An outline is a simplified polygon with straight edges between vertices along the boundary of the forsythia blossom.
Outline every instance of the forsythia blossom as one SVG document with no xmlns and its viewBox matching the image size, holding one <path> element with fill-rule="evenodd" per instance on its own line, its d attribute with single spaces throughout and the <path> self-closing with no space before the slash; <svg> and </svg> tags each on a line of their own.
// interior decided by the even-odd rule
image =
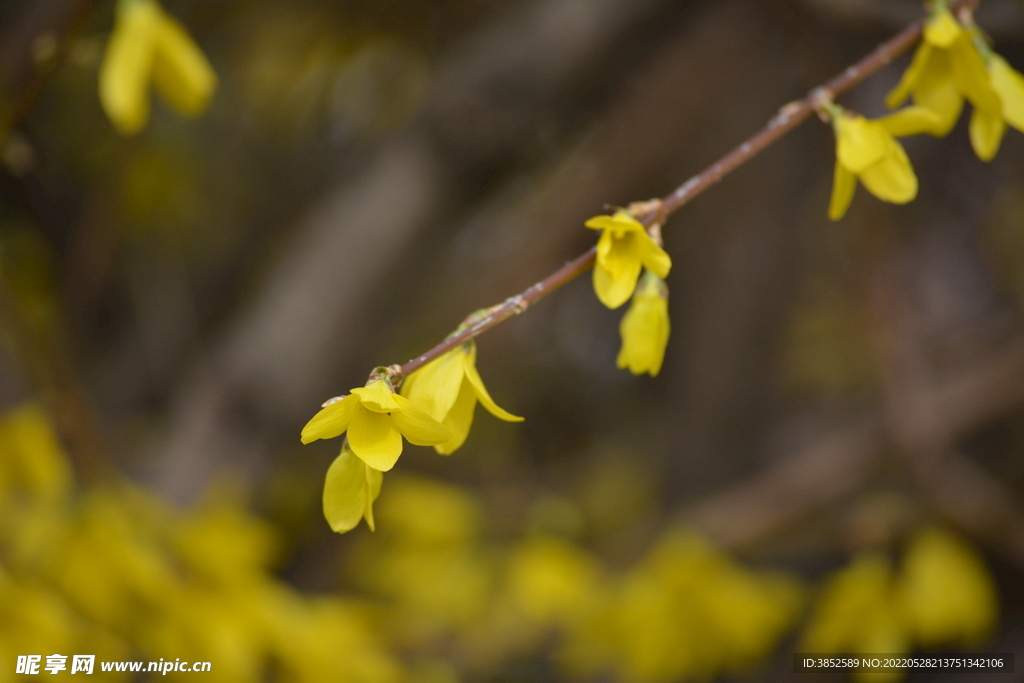
<svg viewBox="0 0 1024 683">
<path fill-rule="evenodd" d="M 827 580 L 799 647 L 804 651 L 825 653 L 842 652 L 854 654 L 871 652 L 902 653 L 920 647 L 935 649 L 951 645 L 974 647 L 980 645 L 996 626 L 999 600 L 992 578 L 983 560 L 971 546 L 941 529 L 926 529 L 915 535 L 905 553 L 900 567 L 894 567 L 888 558 L 876 553 L 865 553 Z M 860 672 L 856 678 L 866 681 L 896 681 L 903 678 L 901 671 L 883 674 Z"/>
<path fill-rule="evenodd" d="M 451 439 L 434 446 L 438 453 L 449 455 L 462 445 L 467 437 L 472 423 L 475 407 L 478 400 L 494 417 L 511 422 L 523 421 L 522 417 L 514 416 L 496 405 L 486 389 L 475 366 L 476 356 L 476 344 L 472 339 L 429 363 L 409 376 L 401 388 L 402 395 L 425 410 L 436 420 L 451 430 Z"/>
<path fill-rule="evenodd" d="M 642 268 L 647 268 L 662 278 L 666 278 L 672 266 L 670 256 L 652 240 L 641 223 L 624 210 L 610 216 L 604 215 L 591 218 L 585 223 L 586 227 L 602 231 L 597 247 L 596 262 L 593 271 L 593 282 L 595 291 L 600 301 L 609 308 L 618 308 L 632 296 Z"/>
<path fill-rule="evenodd" d="M 993 632 L 998 617 L 999 600 L 995 585 L 979 553 L 962 540 L 940 529 L 928 529 L 918 534 L 908 548 L 903 561 L 903 579 L 898 592 L 899 603 L 908 629 L 923 647 L 936 648 L 951 643 L 966 647 L 977 647 Z"/>
<path fill-rule="evenodd" d="M 1024 131 L 1024 78 L 990 49 L 975 26 L 962 26 L 942 3 L 937 3 L 926 25 L 923 40 L 897 87 L 888 95 L 887 102 L 890 107 L 898 106 L 912 95 L 916 104 L 928 108 L 938 116 L 938 121 L 931 133 L 940 137 L 949 133 L 959 117 L 965 97 L 973 106 L 969 129 L 971 143 L 979 158 L 988 161 L 996 155 L 1007 123 Z"/>
<path fill-rule="evenodd" d="M 937 118 L 931 111 L 922 107 L 909 107 L 877 120 L 870 120 L 831 104 L 828 109 L 836 136 L 836 159 L 833 190 L 828 215 L 833 220 L 839 220 L 845 213 L 854 195 L 857 178 L 873 194 L 884 201 L 899 204 L 907 203 L 917 197 L 918 181 L 905 150 L 895 137 L 922 133 L 933 129 Z"/>
<path fill-rule="evenodd" d="M 149 116 L 149 87 L 150 81 L 167 102 L 184 116 L 196 116 L 205 109 L 217 84 L 217 78 L 205 56 L 180 23 L 165 13 L 156 0 L 120 0 L 115 26 L 109 40 L 99 74 L 99 95 L 102 107 L 118 131 L 125 135 L 131 135 L 144 128 Z"/>
<path fill-rule="evenodd" d="M 401 454 L 403 436 L 412 444 L 432 446 L 448 441 L 452 435 L 451 431 L 403 396 L 396 394 L 387 378 L 370 381 L 365 387 L 353 389 L 351 394 L 329 403 L 312 418 L 303 429 L 301 437 L 303 444 L 319 439 L 333 438 L 347 431 L 350 450 L 369 467 L 383 472 L 391 469 Z"/>
<path fill-rule="evenodd" d="M 630 308 L 621 321 L 620 330 L 622 344 L 617 360 L 617 366 L 621 369 L 627 368 L 635 375 L 646 373 L 656 377 L 661 368 L 670 331 L 667 301 L 668 291 L 665 282 L 651 271 L 646 271 L 640 281 Z"/>
</svg>

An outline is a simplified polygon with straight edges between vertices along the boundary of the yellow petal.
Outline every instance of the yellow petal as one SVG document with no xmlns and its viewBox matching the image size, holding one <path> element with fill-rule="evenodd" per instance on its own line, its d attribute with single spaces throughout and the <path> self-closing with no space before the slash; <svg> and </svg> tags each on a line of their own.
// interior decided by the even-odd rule
<svg viewBox="0 0 1024 683">
<path fill-rule="evenodd" d="M 401 394 L 428 412 L 435 420 L 442 422 L 457 398 L 463 379 L 463 365 L 459 357 L 463 352 L 459 347 L 432 361 L 415 372 L 406 380 L 401 389 Z"/>
<path fill-rule="evenodd" d="M 892 135 L 898 137 L 905 137 L 934 131 L 942 122 L 938 115 L 930 109 L 920 106 L 908 106 L 890 115 L 876 120 Z"/>
<path fill-rule="evenodd" d="M 645 231 L 644 226 L 633 217 L 624 212 L 620 211 L 611 216 L 605 215 L 596 216 L 586 221 L 585 226 L 592 229 L 630 232 L 635 231 Z"/>
<path fill-rule="evenodd" d="M 910 65 L 903 74 L 899 83 L 887 96 L 886 103 L 890 109 L 895 109 L 904 103 L 917 83 L 933 54 L 934 48 L 926 42 L 921 42 L 915 52 Z"/>
<path fill-rule="evenodd" d="M 629 273 L 635 268 L 639 269 L 641 260 L 640 241 L 643 237 L 641 233 L 633 232 L 628 232 L 616 237 L 612 231 L 605 231 L 599 240 L 596 261 L 603 268 L 617 277 Z"/>
<path fill-rule="evenodd" d="M 867 189 L 878 198 L 888 202 L 899 204 L 907 203 L 916 197 L 918 186 L 917 179 L 909 160 L 901 144 L 895 140 L 890 138 L 890 145 L 889 152 L 877 163 L 861 172 L 858 177 Z"/>
<path fill-rule="evenodd" d="M 472 386 L 477 398 L 486 410 L 496 417 L 505 421 L 514 422 L 524 421 L 523 417 L 516 416 L 498 407 L 487 391 L 475 366 L 476 354 L 476 348 L 474 344 L 471 354 L 463 356 L 463 365 L 466 378 Z"/>
<path fill-rule="evenodd" d="M 1024 75 L 1014 69 L 1003 59 L 997 55 L 992 55 L 988 63 L 992 85 L 1002 101 L 1003 107 L 1003 116 L 1008 123 L 1018 130 L 1024 132 Z"/>
<path fill-rule="evenodd" d="M 443 442 L 451 438 L 451 433 L 444 425 L 434 419 L 424 410 L 401 395 L 394 395 L 397 409 L 391 416 L 397 428 L 405 438 L 415 445 L 426 446 L 432 446 Z"/>
<path fill-rule="evenodd" d="M 640 256 L 643 266 L 655 273 L 661 278 L 665 279 L 668 275 L 672 264 L 670 256 L 659 246 L 650 237 L 646 232 L 637 234 Z"/>
<path fill-rule="evenodd" d="M 963 107 L 963 98 L 953 79 L 949 53 L 944 50 L 934 50 L 933 55 L 924 68 L 913 90 L 915 104 L 931 109 L 940 120 L 932 134 L 937 137 L 947 136 L 958 120 Z"/>
<path fill-rule="evenodd" d="M 366 474 L 367 490 L 368 494 L 366 498 L 366 502 L 364 514 L 367 524 L 371 531 L 375 531 L 375 524 L 373 512 L 373 504 L 379 495 L 382 485 L 383 474 L 379 471 L 368 466 L 365 467 Z"/>
<path fill-rule="evenodd" d="M 327 471 L 323 495 L 323 514 L 334 532 L 343 533 L 355 528 L 363 517 L 369 503 L 369 491 L 367 483 L 367 465 L 347 448 L 343 448 L 340 454 L 333 462 Z"/>
<path fill-rule="evenodd" d="M 613 279 L 611 275 L 602 267 L 595 265 L 593 271 L 593 287 L 598 298 L 607 308 L 616 309 L 628 300 L 635 286 L 635 281 L 631 283 L 629 278 Z"/>
<path fill-rule="evenodd" d="M 984 59 L 978 50 L 970 33 L 965 32 L 955 43 L 949 53 L 952 69 L 953 80 L 963 96 L 976 108 L 995 114 L 1002 114 L 1002 104 L 991 83 L 991 79 Z"/>
<path fill-rule="evenodd" d="M 388 413 L 397 409 L 397 405 L 394 400 L 394 394 L 385 380 L 377 380 L 364 387 L 353 389 L 352 394 L 358 396 L 361 402 L 364 407 L 375 412 L 384 413 Z"/>
<path fill-rule="evenodd" d="M 331 404 L 319 411 L 304 427 L 301 434 L 301 440 L 303 444 L 307 444 L 318 439 L 327 439 L 339 436 L 348 429 L 350 422 L 360 403 L 359 396 L 349 395 L 341 400 Z"/>
<path fill-rule="evenodd" d="M 402 452 L 402 436 L 389 415 L 372 411 L 360 406 L 351 420 L 348 431 L 348 439 L 352 451 L 369 466 L 380 471 L 390 471 Z"/>
<path fill-rule="evenodd" d="M 997 153 L 1006 128 L 1006 123 L 1002 115 L 988 112 L 975 108 L 970 119 L 969 133 L 972 146 L 979 158 L 984 161 L 990 161 Z"/>
<path fill-rule="evenodd" d="M 153 82 L 160 94 L 180 113 L 187 116 L 197 116 L 205 109 L 217 84 L 217 78 L 206 57 L 179 22 L 162 12 L 162 16 L 157 33 L 156 48 L 153 66 Z"/>
<path fill-rule="evenodd" d="M 660 294 L 656 280 L 652 286 L 645 286 L 643 291 L 638 291 L 630 308 L 620 323 L 620 332 L 622 344 L 617 360 L 617 366 L 621 369 L 628 368 L 636 376 L 647 372 L 653 377 L 660 372 L 670 332 L 667 299 Z"/>
<path fill-rule="evenodd" d="M 118 12 L 115 25 L 107 44 L 104 58 L 99 71 L 99 98 L 103 109 L 120 134 L 131 135 L 143 128 L 149 117 L 149 80 L 154 59 L 156 42 L 162 11 L 156 3 L 149 0 L 140 0 L 125 5 L 123 10 Z"/>
<path fill-rule="evenodd" d="M 846 168 L 856 173 L 876 163 L 886 154 L 891 136 L 878 122 L 870 121 L 859 115 L 843 114 L 836 119 L 837 147 L 837 157 Z"/>
<path fill-rule="evenodd" d="M 845 214 L 853 198 L 856 188 L 856 176 L 844 167 L 837 158 L 834 171 L 834 179 L 832 193 L 828 213 L 829 218 L 834 221 L 840 220 Z"/>
<path fill-rule="evenodd" d="M 463 383 L 462 388 L 455 403 L 449 413 L 444 423 L 450 430 L 453 436 L 447 441 L 434 447 L 435 449 L 441 455 L 450 455 L 464 443 L 470 431 L 477 402 L 477 395 L 467 379 Z"/>
<path fill-rule="evenodd" d="M 927 21 L 924 32 L 924 38 L 927 43 L 943 48 L 950 48 L 959 37 L 964 34 L 964 30 L 948 10 L 944 9 L 933 16 Z"/>
</svg>

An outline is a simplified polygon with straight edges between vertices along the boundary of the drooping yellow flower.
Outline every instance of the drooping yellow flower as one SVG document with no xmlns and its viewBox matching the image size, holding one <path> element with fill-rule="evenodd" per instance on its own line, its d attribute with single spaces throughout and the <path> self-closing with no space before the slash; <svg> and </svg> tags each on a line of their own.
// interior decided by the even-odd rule
<svg viewBox="0 0 1024 683">
<path fill-rule="evenodd" d="M 903 574 L 899 587 L 899 603 L 909 630 L 921 645 L 931 648 L 953 644 L 970 647 L 978 645 L 995 630 L 999 603 L 995 586 L 983 560 L 973 548 L 947 532 L 937 529 L 928 529 L 918 534 L 910 544 L 903 561 Z"/>
<path fill-rule="evenodd" d="M 402 436 L 415 445 L 433 446 L 448 441 L 452 436 L 451 431 L 405 397 L 395 393 L 388 378 L 382 378 L 370 382 L 364 387 L 353 389 L 351 394 L 329 403 L 312 418 L 302 430 L 301 441 L 306 444 L 318 439 L 334 438 L 347 431 L 350 450 L 370 467 L 383 472 L 392 468 L 402 452 Z"/>
<path fill-rule="evenodd" d="M 969 128 L 971 143 L 980 159 L 990 161 L 997 154 L 1007 124 L 1024 133 L 1024 76 L 1013 68 L 1002 58 L 987 48 L 979 34 L 974 29 L 974 43 L 984 48 L 983 52 L 989 81 L 992 89 L 997 95 L 1000 102 L 1000 108 L 988 110 L 976 107 L 972 115 Z"/>
<path fill-rule="evenodd" d="M 650 271 L 646 271 L 638 286 L 631 305 L 620 324 L 620 333 L 622 340 L 622 345 L 617 358 L 618 369 L 628 369 L 635 375 L 649 373 L 652 377 L 657 375 L 661 368 L 670 332 L 667 300 L 668 290 L 663 280 Z"/>
<path fill-rule="evenodd" d="M 452 431 L 451 439 L 435 446 L 436 451 L 444 455 L 450 455 L 463 444 L 469 433 L 478 400 L 493 416 L 508 422 L 518 422 L 524 419 L 507 412 L 498 406 L 488 393 L 475 366 L 477 352 L 474 340 L 470 341 L 432 361 L 409 376 L 401 388 L 401 394 L 420 407 Z"/>
<path fill-rule="evenodd" d="M 371 531 L 375 529 L 375 525 L 372 507 L 381 490 L 383 474 L 370 466 L 354 455 L 347 441 L 343 445 L 340 455 L 333 462 L 327 472 L 323 495 L 323 509 L 325 517 L 335 532 L 343 533 L 355 528 L 364 517 Z"/>
<path fill-rule="evenodd" d="M 671 268 L 671 260 L 668 254 L 650 238 L 643 225 L 627 212 L 620 211 L 611 216 L 604 215 L 591 218 L 585 223 L 586 227 L 602 231 L 597 247 L 596 262 L 593 271 L 593 281 L 595 292 L 602 303 L 612 309 L 618 308 L 632 296 L 643 267 L 647 268 L 662 278 L 666 278 Z"/>
<path fill-rule="evenodd" d="M 837 143 L 833 190 L 829 210 L 831 220 L 839 220 L 846 212 L 855 192 L 857 178 L 873 194 L 884 201 L 899 204 L 907 203 L 916 197 L 918 186 L 917 178 L 904 149 L 894 136 L 905 136 L 926 132 L 934 128 L 936 120 L 935 113 L 922 107 L 907 107 L 889 116 L 872 121 L 832 104 L 830 110 Z"/>
<path fill-rule="evenodd" d="M 972 145 L 979 158 L 987 161 L 994 157 L 1005 129 L 1002 95 L 997 90 L 991 72 L 992 66 L 985 53 L 989 51 L 976 27 L 964 28 L 942 3 L 938 3 L 926 24 L 923 39 L 900 82 L 887 98 L 887 104 L 892 108 L 899 107 L 911 94 L 916 105 L 931 109 L 939 118 L 931 134 L 940 137 L 947 135 L 957 123 L 965 98 L 974 105 L 969 130 Z"/>
<path fill-rule="evenodd" d="M 197 116 L 205 109 L 217 84 L 217 78 L 207 59 L 180 23 L 165 13 L 156 0 L 123 0 L 119 3 L 114 29 L 109 39 L 99 75 L 99 97 L 104 110 L 118 131 L 125 136 L 135 134 L 145 126 L 149 116 L 149 86 L 151 81 L 163 98 L 183 116 Z"/>
</svg>

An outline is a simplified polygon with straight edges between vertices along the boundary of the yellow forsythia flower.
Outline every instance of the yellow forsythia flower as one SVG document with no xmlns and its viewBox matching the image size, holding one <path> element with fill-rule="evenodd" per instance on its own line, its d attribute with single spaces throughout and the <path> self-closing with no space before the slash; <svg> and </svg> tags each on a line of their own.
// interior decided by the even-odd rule
<svg viewBox="0 0 1024 683">
<path fill-rule="evenodd" d="M 662 278 L 666 278 L 671 268 L 671 260 L 668 254 L 650 238 L 643 225 L 627 212 L 620 211 L 611 216 L 604 215 L 591 218 L 585 223 L 586 227 L 602 231 L 597 247 L 597 253 L 593 276 L 594 289 L 600 301 L 611 309 L 618 308 L 632 296 L 643 266 L 647 268 Z"/>
<path fill-rule="evenodd" d="M 402 436 L 415 445 L 435 445 L 448 441 L 452 435 L 449 429 L 435 420 L 427 413 L 404 397 L 395 393 L 389 380 L 385 378 L 371 381 L 364 387 L 353 389 L 351 394 L 329 403 L 312 418 L 302 430 L 301 441 L 306 444 L 318 439 L 334 438 L 347 431 L 351 451 L 370 467 L 380 471 L 389 471 L 402 453 Z"/>
<path fill-rule="evenodd" d="M 887 103 L 891 108 L 898 107 L 912 94 L 915 104 L 931 109 L 939 118 L 931 134 L 941 137 L 949 133 L 957 122 L 965 98 L 974 106 L 969 129 L 972 145 L 979 158 L 987 161 L 995 156 L 1005 129 L 1003 103 L 990 74 L 991 67 L 982 51 L 989 52 L 976 28 L 966 28 L 960 25 L 943 3 L 937 3 L 932 15 L 928 20 L 924 33 L 924 39 L 916 51 L 911 64 L 896 87 L 888 96 Z"/>
<path fill-rule="evenodd" d="M 903 560 L 903 572 L 899 592 L 900 604 L 907 625 L 918 643 L 925 647 L 932 648 L 950 644 L 977 646 L 995 629 L 998 610 L 998 599 L 995 586 L 982 559 L 974 549 L 949 533 L 936 529 L 930 529 L 920 533 L 911 543 Z"/>
<path fill-rule="evenodd" d="M 895 604 L 895 578 L 890 562 L 883 556 L 876 554 L 865 554 L 835 574 L 826 585 L 799 647 L 803 652 L 824 653 L 881 653 L 900 654 L 910 651 L 911 644 Z M 868 681 L 895 681 L 904 677 L 901 672 L 861 674 L 856 677 Z"/>
<path fill-rule="evenodd" d="M 884 201 L 899 204 L 907 203 L 916 197 L 918 186 L 917 178 L 903 147 L 895 138 L 929 131 L 935 126 L 936 117 L 931 111 L 922 107 L 908 107 L 882 119 L 871 120 L 832 104 L 830 110 L 837 143 L 833 190 L 829 210 L 831 220 L 839 220 L 846 213 L 855 191 L 857 178 L 873 194 Z"/>
<path fill-rule="evenodd" d="M 149 85 L 151 81 L 163 98 L 182 115 L 197 116 L 205 109 L 217 84 L 217 78 L 205 56 L 180 23 L 165 13 L 156 0 L 120 0 L 114 29 L 109 39 L 99 75 L 99 95 L 102 107 L 118 131 L 125 136 L 135 134 L 145 126 L 149 116 Z"/>
<path fill-rule="evenodd" d="M 364 517 L 371 531 L 375 529 L 375 525 L 372 507 L 381 490 L 383 476 L 381 472 L 371 467 L 354 455 L 346 441 L 339 455 L 329 467 L 326 477 L 323 495 L 323 509 L 325 517 L 335 532 L 343 533 L 355 528 Z"/>
<path fill-rule="evenodd" d="M 656 377 L 661 368 L 670 331 L 667 300 L 668 290 L 663 280 L 650 271 L 646 271 L 636 291 L 630 308 L 620 323 L 620 333 L 622 340 L 622 345 L 617 358 L 618 369 L 628 368 L 635 375 L 646 373 Z"/>
<path fill-rule="evenodd" d="M 73 485 L 73 476 L 65 454 L 50 418 L 41 407 L 31 404 L 26 404 L 0 417 L 0 499 L 8 494 L 8 489 L 16 489 L 42 502 L 53 503 L 68 496 Z"/>
<path fill-rule="evenodd" d="M 477 349 L 474 340 L 470 341 L 434 360 L 410 375 L 401 388 L 402 395 L 425 410 L 436 420 L 442 423 L 451 430 L 452 438 L 434 447 L 437 452 L 446 455 L 451 454 L 463 444 L 469 433 L 477 400 L 495 417 L 510 422 L 518 422 L 524 419 L 509 413 L 496 405 L 484 385 L 475 365 Z"/>
</svg>

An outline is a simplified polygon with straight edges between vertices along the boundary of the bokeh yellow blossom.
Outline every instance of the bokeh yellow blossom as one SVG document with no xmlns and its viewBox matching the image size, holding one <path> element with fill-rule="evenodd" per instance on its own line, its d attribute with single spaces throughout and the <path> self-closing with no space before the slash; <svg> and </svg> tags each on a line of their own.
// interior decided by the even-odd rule
<svg viewBox="0 0 1024 683">
<path fill-rule="evenodd" d="M 898 572 L 888 557 L 876 552 L 864 553 L 828 579 L 818 599 L 816 607 L 801 639 L 800 650 L 808 652 L 833 653 L 907 653 L 918 647 L 933 649 L 951 646 L 978 647 L 995 630 L 999 600 L 994 583 L 982 559 L 969 545 L 941 529 L 924 529 L 910 540 Z M 904 677 L 905 671 L 888 672 L 858 672 L 857 678 L 864 681 L 897 681 Z"/>
<path fill-rule="evenodd" d="M 908 628 L 917 643 L 929 648 L 952 644 L 968 647 L 980 645 L 996 626 L 998 605 L 996 589 L 982 559 L 974 549 L 959 539 L 940 529 L 929 529 L 920 533 L 911 543 L 904 556 L 899 593 L 900 605 Z"/>
<path fill-rule="evenodd" d="M 857 558 L 848 566 L 839 571 L 828 580 L 819 598 L 812 618 L 804 633 L 799 647 L 802 651 L 818 653 L 884 653 L 897 654 L 909 652 L 912 645 L 901 621 L 896 602 L 896 577 L 889 559 L 879 554 L 869 553 Z M 902 673 L 872 673 L 866 680 L 892 681 L 902 679 Z"/>
<path fill-rule="evenodd" d="M 584 224 L 589 228 L 602 231 L 597 246 L 596 260 L 593 271 L 593 286 L 600 301 L 610 309 L 618 308 L 632 296 L 643 267 L 647 268 L 662 278 L 667 277 L 671 267 L 671 258 L 647 233 L 643 225 L 627 212 L 620 211 L 611 216 L 604 215 L 591 218 Z"/>
<path fill-rule="evenodd" d="M 618 604 L 609 627 L 613 629 L 617 666 L 625 680 L 649 683 L 687 679 L 709 679 L 724 671 L 735 671 L 768 654 L 795 619 L 802 601 L 800 586 L 790 579 L 770 574 L 757 574 L 740 566 L 701 538 L 684 531 L 675 531 L 662 538 L 648 556 L 623 578 Z"/>
<path fill-rule="evenodd" d="M 622 345 L 616 361 L 619 369 L 628 369 L 635 375 L 647 373 L 654 377 L 660 372 L 670 332 L 670 324 L 668 312 L 668 289 L 664 281 L 651 271 L 645 271 L 638 286 L 631 305 L 620 324 L 620 332 Z"/>
<path fill-rule="evenodd" d="M 206 108 L 216 86 L 217 77 L 205 56 L 182 25 L 164 11 L 156 0 L 121 0 L 118 5 L 115 25 L 108 42 L 99 75 L 99 94 L 101 105 L 119 133 L 130 136 L 141 130 L 148 120 L 150 111 L 149 92 L 150 83 L 175 110 L 186 116 L 197 116 Z"/>
<path fill-rule="evenodd" d="M 493 416 L 508 422 L 518 422 L 524 419 L 508 412 L 497 406 L 484 385 L 475 365 L 477 351 L 475 341 L 470 340 L 427 364 L 409 376 L 401 388 L 401 394 L 428 413 L 451 430 L 452 438 L 434 447 L 437 452 L 446 455 L 451 454 L 462 445 L 468 436 L 478 400 Z"/>
<path fill-rule="evenodd" d="M 402 452 L 402 436 L 415 445 L 433 446 L 449 440 L 452 435 L 451 431 L 405 397 L 395 393 L 388 378 L 372 380 L 366 386 L 353 389 L 351 394 L 329 402 L 303 428 L 301 436 L 302 443 L 307 444 L 315 440 L 333 438 L 348 431 L 348 442 L 352 452 L 372 468 L 384 472 L 392 468 Z"/>
<path fill-rule="evenodd" d="M 891 115 L 875 120 L 870 120 L 832 104 L 830 112 L 836 137 L 836 158 L 833 189 L 829 209 L 829 219 L 838 220 L 844 216 L 853 198 L 858 180 L 875 196 L 890 203 L 902 204 L 913 200 L 917 195 L 918 181 L 906 152 L 896 138 L 926 132 L 935 127 L 936 115 L 924 107 L 907 107 Z"/>
</svg>

